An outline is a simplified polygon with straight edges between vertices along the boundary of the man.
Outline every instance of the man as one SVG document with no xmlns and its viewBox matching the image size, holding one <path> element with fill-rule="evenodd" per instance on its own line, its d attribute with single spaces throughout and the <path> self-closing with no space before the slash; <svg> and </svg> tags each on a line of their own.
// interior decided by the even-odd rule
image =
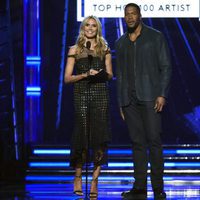
<svg viewBox="0 0 200 200">
<path fill-rule="evenodd" d="M 162 145 L 160 136 L 161 130 L 161 113 L 165 104 L 169 88 L 169 84 L 171 75 L 171 68 L 169 52 L 165 39 L 162 33 L 145 25 L 142 21 L 141 17 L 140 8 L 137 4 L 131 3 L 126 5 L 125 10 L 125 21 L 127 25 L 127 32 L 118 39 L 115 44 L 116 54 L 116 59 L 117 69 L 116 67 L 117 83 L 118 99 L 121 115 L 127 124 L 133 148 L 134 174 L 135 183 L 133 187 L 130 191 L 121 193 L 124 199 L 147 199 L 147 177 L 148 161 L 150 162 L 151 170 L 151 181 L 154 194 L 154 199 L 166 199 L 166 193 L 164 192 L 163 177 L 164 165 L 162 151 Z"/>
</svg>

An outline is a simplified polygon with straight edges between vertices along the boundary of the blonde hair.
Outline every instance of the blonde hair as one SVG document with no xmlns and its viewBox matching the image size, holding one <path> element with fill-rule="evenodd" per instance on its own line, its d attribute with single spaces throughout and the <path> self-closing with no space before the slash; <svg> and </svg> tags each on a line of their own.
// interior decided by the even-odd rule
<svg viewBox="0 0 200 200">
<path fill-rule="evenodd" d="M 86 38 L 84 32 L 84 28 L 89 20 L 91 19 L 95 20 L 95 21 L 97 25 L 97 33 L 95 39 L 96 45 L 94 51 L 95 55 L 101 57 L 102 59 L 105 54 L 105 52 L 108 48 L 106 40 L 103 38 L 102 33 L 102 26 L 100 21 L 97 17 L 93 16 L 87 16 L 82 22 L 80 26 L 79 34 L 77 38 L 76 44 L 77 48 L 77 54 L 80 54 L 83 50 L 84 44 L 85 46 Z"/>
</svg>

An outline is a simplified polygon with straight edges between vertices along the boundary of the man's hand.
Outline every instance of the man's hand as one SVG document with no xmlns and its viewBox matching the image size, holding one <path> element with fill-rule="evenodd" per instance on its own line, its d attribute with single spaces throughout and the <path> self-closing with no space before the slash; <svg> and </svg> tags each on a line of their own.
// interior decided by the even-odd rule
<svg viewBox="0 0 200 200">
<path fill-rule="evenodd" d="M 165 106 L 166 100 L 164 97 L 157 97 L 156 101 L 155 102 L 155 107 L 154 105 L 155 112 L 161 112 L 163 109 L 164 104 Z"/>
</svg>

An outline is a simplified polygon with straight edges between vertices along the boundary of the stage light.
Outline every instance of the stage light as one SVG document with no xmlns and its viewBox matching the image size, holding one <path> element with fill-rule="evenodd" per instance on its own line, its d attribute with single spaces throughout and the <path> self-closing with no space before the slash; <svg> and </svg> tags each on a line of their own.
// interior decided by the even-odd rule
<svg viewBox="0 0 200 200">
<path fill-rule="evenodd" d="M 69 155 L 70 153 L 70 149 L 34 149 L 33 152 L 33 154 L 60 154 Z M 200 154 L 200 150 L 198 149 L 167 149 L 163 150 L 164 155 L 171 154 L 185 154 L 183 155 L 192 154 Z M 118 155 L 123 154 L 130 155 L 132 154 L 132 150 L 124 149 L 109 149 L 108 152 L 109 155 Z"/>
<path fill-rule="evenodd" d="M 31 167 L 53 167 L 57 168 L 62 167 L 69 167 L 69 162 L 30 162 L 29 165 Z M 164 166 L 168 168 L 173 167 L 177 167 L 182 168 L 186 167 L 189 168 L 193 168 L 200 167 L 200 162 L 166 162 L 165 161 Z M 108 167 L 120 167 L 118 168 L 125 167 L 132 167 L 134 166 L 133 162 L 109 162 L 108 165 Z M 150 167 L 150 164 L 147 165 Z"/>
<path fill-rule="evenodd" d="M 26 61 L 41 61 L 41 57 L 39 56 L 27 56 L 26 59 Z"/>
<path fill-rule="evenodd" d="M 29 165 L 29 167 L 57 167 L 55 168 L 60 167 L 69 167 L 69 162 L 30 162 Z"/>
<path fill-rule="evenodd" d="M 181 149 L 180 150 L 176 150 L 176 153 L 179 154 L 200 154 L 200 150 L 198 149 L 191 149 L 189 150 L 185 149 L 187 150 Z"/>
<path fill-rule="evenodd" d="M 46 180 L 53 181 L 61 180 L 59 181 L 72 181 L 74 178 L 74 176 L 70 175 L 63 176 L 57 175 L 46 175 L 48 176 L 40 175 L 42 176 L 34 175 L 28 175 L 24 178 L 28 181 L 35 181 L 39 180 L 44 181 Z M 169 176 L 164 176 L 163 180 L 164 179 L 166 181 L 177 181 L 177 182 L 182 180 L 183 181 L 194 181 L 194 183 L 200 182 L 199 177 L 200 176 L 173 176 L 167 177 Z M 123 180 L 132 181 L 133 179 L 133 177 L 131 176 L 99 176 L 98 180 L 101 181 L 107 181 L 112 180 L 119 181 Z M 85 176 L 83 176 L 82 179 L 84 181 L 86 180 Z M 90 180 L 93 178 L 90 176 L 89 175 L 88 180 Z M 147 179 L 150 183 L 150 178 L 148 175 Z M 35 184 L 34 187 L 36 187 Z M 45 185 L 47 185 L 46 183 Z"/>
<path fill-rule="evenodd" d="M 180 168 L 184 167 L 193 168 L 200 167 L 200 162 L 165 162 L 164 165 L 166 167 L 180 167 Z M 135 165 L 131 162 L 110 162 L 109 164 L 108 162 L 108 167 L 132 167 Z M 147 165 L 150 167 L 150 164 Z"/>
<path fill-rule="evenodd" d="M 41 140 L 43 131 L 42 130 L 42 120 L 40 116 L 42 116 L 41 101 L 41 91 L 40 82 L 41 78 L 40 71 L 41 64 L 40 47 L 41 46 L 40 41 L 40 0 L 30 1 L 24 0 L 23 3 L 24 12 L 23 14 L 24 18 L 23 23 L 24 21 L 24 32 L 23 36 L 24 40 L 24 78 L 25 96 L 24 100 L 26 117 L 25 118 L 25 124 L 26 124 L 24 132 L 25 132 L 24 139 L 25 137 L 25 143 L 29 143 L 34 142 Z"/>
<path fill-rule="evenodd" d="M 70 154 L 70 150 L 58 149 L 34 149 L 33 152 L 33 154 L 60 154 L 69 155 Z"/>
<path fill-rule="evenodd" d="M 40 92 L 41 90 L 41 88 L 36 86 L 37 87 L 26 87 L 26 91 L 29 92 Z"/>
<path fill-rule="evenodd" d="M 32 96 L 34 97 L 35 95 L 36 97 L 41 96 L 41 93 L 39 92 L 27 92 L 26 94 L 27 98 L 29 96 L 33 97 Z"/>
<path fill-rule="evenodd" d="M 39 67 L 41 63 L 40 61 L 26 61 L 26 65 L 30 65 L 28 66 L 32 65 L 35 65 Z"/>
</svg>

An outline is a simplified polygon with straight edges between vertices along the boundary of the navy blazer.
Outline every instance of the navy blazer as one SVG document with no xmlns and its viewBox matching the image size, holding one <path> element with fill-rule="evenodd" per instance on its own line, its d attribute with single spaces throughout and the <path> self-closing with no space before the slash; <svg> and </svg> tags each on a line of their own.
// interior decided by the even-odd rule
<svg viewBox="0 0 200 200">
<path fill-rule="evenodd" d="M 135 83 L 136 95 L 139 100 L 144 101 L 151 101 L 155 100 L 158 96 L 162 96 L 166 98 L 168 94 L 171 75 L 171 64 L 169 51 L 167 43 L 162 33 L 159 31 L 147 26 L 144 24 L 142 24 L 142 28 L 140 36 L 136 39 L 134 49 L 134 64 L 135 78 L 134 76 Z M 125 106 L 129 104 L 130 100 L 128 88 L 129 88 L 128 81 L 128 70 L 127 68 L 129 60 L 128 59 L 128 54 L 127 41 L 128 33 L 124 33 L 115 43 L 116 61 L 116 70 L 117 86 L 118 100 L 119 106 Z"/>
</svg>

